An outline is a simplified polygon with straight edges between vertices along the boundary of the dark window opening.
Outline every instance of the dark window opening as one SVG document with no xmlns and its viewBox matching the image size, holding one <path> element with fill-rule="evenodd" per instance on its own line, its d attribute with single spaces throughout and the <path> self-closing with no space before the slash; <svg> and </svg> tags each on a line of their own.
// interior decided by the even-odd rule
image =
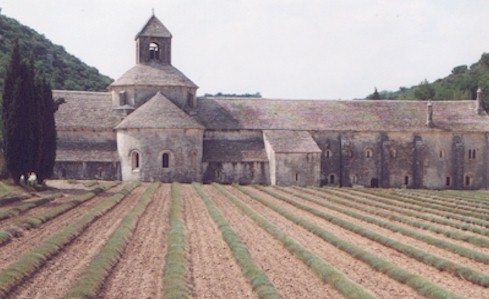
<svg viewBox="0 0 489 299">
<path fill-rule="evenodd" d="M 379 186 L 379 179 L 377 178 L 372 178 L 371 181 L 371 187 L 374 188 L 378 188 Z"/>
<path fill-rule="evenodd" d="M 194 95 L 192 93 L 188 93 L 187 96 L 187 106 L 190 108 L 194 108 Z"/>
<path fill-rule="evenodd" d="M 326 150 L 325 153 L 325 157 L 327 158 L 331 158 L 332 157 L 332 153 L 331 150 Z"/>
<path fill-rule="evenodd" d="M 366 158 L 371 158 L 373 155 L 373 151 L 371 149 L 367 149 L 365 153 Z"/>
<path fill-rule="evenodd" d="M 295 178 L 296 181 L 299 181 L 299 173 L 296 173 Z"/>
<path fill-rule="evenodd" d="M 409 176 L 405 176 L 404 179 L 404 183 L 406 186 L 409 185 Z"/>
<path fill-rule="evenodd" d="M 439 158 L 442 159 L 444 158 L 444 152 L 445 151 L 441 150 L 439 152 Z"/>
<path fill-rule="evenodd" d="M 158 44 L 153 42 L 149 44 L 150 58 L 152 60 L 160 60 L 160 49 Z"/>
<path fill-rule="evenodd" d="M 336 175 L 332 174 L 330 176 L 330 184 L 333 185 L 335 184 L 335 176 Z"/>
<path fill-rule="evenodd" d="M 140 167 L 140 156 L 138 152 L 133 152 L 131 156 L 131 161 L 132 169 L 135 170 L 139 169 Z"/>
<path fill-rule="evenodd" d="M 468 152 L 468 158 L 471 159 L 476 159 L 476 150 L 474 149 L 470 149 Z"/>
<path fill-rule="evenodd" d="M 446 177 L 446 186 L 450 186 L 451 184 L 451 178 L 450 177 Z"/>
<path fill-rule="evenodd" d="M 467 175 L 465 178 L 465 186 L 471 186 L 471 177 Z"/>
<path fill-rule="evenodd" d="M 162 168 L 169 168 L 169 155 L 168 153 L 164 153 L 162 156 Z"/>
</svg>

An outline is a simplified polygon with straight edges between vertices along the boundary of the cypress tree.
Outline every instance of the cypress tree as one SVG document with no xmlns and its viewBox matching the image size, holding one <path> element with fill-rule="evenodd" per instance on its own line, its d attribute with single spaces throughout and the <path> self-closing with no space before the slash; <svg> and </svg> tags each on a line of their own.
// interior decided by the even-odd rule
<svg viewBox="0 0 489 299">
<path fill-rule="evenodd" d="M 50 84 L 44 77 L 39 81 L 38 89 L 38 93 L 40 96 L 40 113 L 41 117 L 40 122 L 41 135 L 40 144 L 40 154 L 38 176 L 38 181 L 41 182 L 45 179 L 51 177 L 53 174 L 53 170 L 55 162 L 56 152 L 56 140 L 57 136 L 56 131 L 54 114 L 56 109 L 54 103 Z"/>
<path fill-rule="evenodd" d="M 7 169 L 11 177 L 17 184 L 21 175 L 27 176 L 31 172 L 36 172 L 39 182 L 52 175 L 56 148 L 56 135 L 54 121 L 54 109 L 51 88 L 45 79 L 36 79 L 33 64 L 22 59 L 18 40 L 14 46 L 6 76 L 2 101 L 2 121 L 4 157 Z"/>
</svg>

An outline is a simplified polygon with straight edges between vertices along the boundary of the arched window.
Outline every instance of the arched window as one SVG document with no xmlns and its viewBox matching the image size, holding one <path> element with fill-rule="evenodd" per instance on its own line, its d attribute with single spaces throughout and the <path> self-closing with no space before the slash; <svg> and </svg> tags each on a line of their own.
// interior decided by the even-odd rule
<svg viewBox="0 0 489 299">
<path fill-rule="evenodd" d="M 391 158 L 397 158 L 397 150 L 395 149 L 391 149 L 390 154 Z"/>
<path fill-rule="evenodd" d="M 169 153 L 163 153 L 162 156 L 162 168 L 169 168 L 170 166 L 170 158 Z"/>
<path fill-rule="evenodd" d="M 446 186 L 450 186 L 451 184 L 451 177 L 446 177 Z"/>
<path fill-rule="evenodd" d="M 374 157 L 373 156 L 373 150 L 371 149 L 366 149 L 365 153 L 365 157 L 368 158 Z"/>
<path fill-rule="evenodd" d="M 472 177 L 470 175 L 466 175 L 465 178 L 465 185 L 466 187 L 470 187 L 472 184 Z"/>
<path fill-rule="evenodd" d="M 332 174 L 330 176 L 330 184 L 333 185 L 335 184 L 335 176 L 336 175 Z"/>
<path fill-rule="evenodd" d="M 135 151 L 134 150 L 131 154 L 131 167 L 133 171 L 138 170 L 139 170 L 140 166 L 140 156 L 139 152 Z"/>
<path fill-rule="evenodd" d="M 328 159 L 332 157 L 332 151 L 328 149 L 326 150 L 324 155 L 326 156 L 324 157 Z"/>
<path fill-rule="evenodd" d="M 149 46 L 150 58 L 152 60 L 160 60 L 160 48 L 158 44 L 154 42 L 151 42 Z"/>
<path fill-rule="evenodd" d="M 440 150 L 439 153 L 439 157 L 440 159 L 444 159 L 445 155 L 445 154 L 444 150 Z"/>
<path fill-rule="evenodd" d="M 405 176 L 404 179 L 404 185 L 408 186 L 410 181 L 410 180 L 409 176 Z"/>
<path fill-rule="evenodd" d="M 358 176 L 356 175 L 352 175 L 351 178 L 351 183 L 353 184 L 357 184 L 358 182 Z"/>
<path fill-rule="evenodd" d="M 295 178 L 296 181 L 299 181 L 299 173 L 296 173 Z"/>
</svg>

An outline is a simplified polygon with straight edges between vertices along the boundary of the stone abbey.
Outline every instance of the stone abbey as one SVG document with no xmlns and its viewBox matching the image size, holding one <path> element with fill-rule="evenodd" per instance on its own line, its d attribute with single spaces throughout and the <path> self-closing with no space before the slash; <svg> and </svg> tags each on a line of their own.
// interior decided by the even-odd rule
<svg viewBox="0 0 489 299">
<path fill-rule="evenodd" d="M 476 100 L 423 102 L 419 101 L 352 100 L 348 101 L 288 100 L 253 98 L 196 98 L 197 85 L 172 65 L 171 56 L 172 35 L 166 27 L 153 15 L 136 37 L 136 65 L 109 86 L 106 92 L 54 91 L 54 97 L 66 99 L 56 114 L 58 146 L 55 174 L 56 178 L 119 180 L 238 183 L 242 184 L 313 185 L 426 188 L 439 189 L 480 189 L 489 187 L 489 118 L 482 108 L 482 95 L 480 90 Z"/>
</svg>

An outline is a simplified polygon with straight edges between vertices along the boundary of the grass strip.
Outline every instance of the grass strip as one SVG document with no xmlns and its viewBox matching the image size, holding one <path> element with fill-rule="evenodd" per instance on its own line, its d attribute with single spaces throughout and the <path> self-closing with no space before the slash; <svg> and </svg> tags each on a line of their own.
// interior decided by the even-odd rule
<svg viewBox="0 0 489 299">
<path fill-rule="evenodd" d="M 357 192 L 365 194 L 372 194 L 386 198 L 388 198 L 392 203 L 392 201 L 400 203 L 404 205 L 410 205 L 423 208 L 430 212 L 435 211 L 443 213 L 447 215 L 447 218 L 455 218 L 455 216 L 465 218 L 470 221 L 475 220 L 483 220 L 486 224 L 489 223 L 489 215 L 482 213 L 478 212 L 470 211 L 462 207 L 454 208 L 443 205 L 430 203 L 430 200 L 426 199 L 424 200 L 420 200 L 408 199 L 405 197 L 393 194 L 386 195 L 376 191 L 368 190 L 363 190 L 359 191 L 355 190 L 351 190 L 354 192 Z"/>
<path fill-rule="evenodd" d="M 390 193 L 409 196 L 413 196 L 419 198 L 428 198 L 443 202 L 449 202 L 453 204 L 459 205 L 463 205 L 483 209 L 489 209 L 489 203 L 488 199 L 479 199 L 469 198 L 466 196 L 458 196 L 454 195 L 452 196 L 442 191 L 434 190 L 421 190 L 421 192 L 417 192 L 413 189 L 391 189 Z"/>
<path fill-rule="evenodd" d="M 360 196 L 365 199 L 361 200 L 357 198 L 356 201 L 372 206 L 380 207 L 384 209 L 402 213 L 402 214 L 426 220 L 440 224 L 446 225 L 477 233 L 485 236 L 489 236 L 489 230 L 485 229 L 484 228 L 489 228 L 489 222 L 478 219 L 464 217 L 418 206 L 411 205 L 407 205 L 397 202 L 393 202 L 389 200 L 389 197 L 385 196 L 372 196 L 366 193 L 352 194 L 353 190 L 349 189 L 340 190 L 335 188 L 321 188 L 313 187 L 314 190 L 327 194 L 332 194 L 346 198 L 347 194 L 354 196 Z M 448 219 L 454 219 L 463 222 L 467 224 L 462 224 L 447 220 Z M 484 227 L 482 228 L 470 226 L 472 225 L 476 225 Z M 426 214 L 430 214 L 438 216 L 437 218 Z M 354 197 L 350 197 L 347 199 L 351 199 Z"/>
<path fill-rule="evenodd" d="M 0 200 L 0 206 L 6 205 L 9 204 L 26 199 L 30 198 L 30 196 L 25 194 L 20 194 L 22 195 L 13 195 L 8 197 L 2 198 Z"/>
<path fill-rule="evenodd" d="M 407 256 L 415 259 L 438 270 L 447 272 L 458 278 L 461 278 L 484 287 L 489 287 L 489 275 L 477 271 L 457 264 L 413 247 L 383 236 L 381 234 L 368 230 L 336 217 L 289 199 L 282 195 L 259 186 L 255 187 L 273 196 L 274 197 L 306 211 L 325 220 L 364 237 L 379 243 L 385 246 L 393 249 Z M 264 204 L 268 205 L 279 211 L 288 213 L 288 212 L 260 198 Z M 242 191 L 250 193 L 247 189 Z M 257 200 L 259 197 L 254 194 Z M 315 226 L 309 226 L 312 228 Z"/>
<path fill-rule="evenodd" d="M 187 279 L 186 267 L 187 267 L 185 245 L 184 204 L 181 195 L 179 183 L 172 183 L 171 190 L 172 204 L 169 213 L 170 230 L 168 236 L 168 249 L 165 258 L 165 262 L 164 271 L 162 279 L 163 284 L 162 289 L 164 299 L 173 299 L 190 298 L 190 284 Z"/>
<path fill-rule="evenodd" d="M 362 211 L 394 221 L 409 225 L 418 228 L 434 232 L 456 240 L 464 241 L 479 247 L 489 247 L 489 239 L 468 234 L 453 230 L 442 228 L 431 224 L 413 220 L 387 212 L 380 211 L 379 209 L 371 208 L 366 206 L 364 205 L 372 206 L 372 205 L 362 201 L 363 205 L 358 205 L 354 202 L 362 202 L 355 197 L 351 197 L 347 195 L 343 196 L 336 195 L 334 199 L 330 196 L 326 196 L 316 191 L 306 188 L 295 187 L 293 188 L 301 191 L 301 192 L 314 195 L 328 201 L 343 205 L 349 208 L 353 208 Z M 277 188 L 285 192 L 289 192 L 290 188 L 285 189 L 274 186 Z M 315 203 L 322 205 L 321 201 Z M 295 194 L 294 192 L 290 192 L 291 194 Z M 379 208 L 383 209 L 379 204 Z M 425 220 L 429 220 L 425 216 Z M 337 198 L 341 197 L 341 199 Z"/>
<path fill-rule="evenodd" d="M 478 205 L 474 206 L 469 203 L 459 200 L 449 199 L 440 199 L 435 196 L 419 195 L 413 195 L 408 193 L 398 192 L 388 190 L 388 192 L 383 191 L 379 191 L 378 194 L 389 194 L 398 196 L 401 200 L 415 204 L 421 203 L 422 205 L 445 210 L 456 213 L 467 215 L 482 215 L 482 217 L 488 217 L 489 212 L 486 207 Z M 373 194 L 377 193 L 374 190 Z"/>
<path fill-rule="evenodd" d="M 363 299 L 372 298 L 376 298 L 374 295 L 362 286 L 349 279 L 345 274 L 330 265 L 318 256 L 301 245 L 289 236 L 283 231 L 278 228 L 257 213 L 251 208 L 226 190 L 221 186 L 217 184 L 213 184 L 216 188 L 237 206 L 247 215 L 261 227 L 276 239 L 282 243 L 287 250 L 301 260 L 324 282 L 331 285 L 343 295 L 347 298 Z"/>
<path fill-rule="evenodd" d="M 204 202 L 211 217 L 218 227 L 221 232 L 223 238 L 231 250 L 233 255 L 243 274 L 250 283 L 253 289 L 261 299 L 268 299 L 283 298 L 283 297 L 270 280 L 265 271 L 254 262 L 246 246 L 242 242 L 220 211 L 206 193 L 202 189 L 198 183 L 193 183 L 193 186 Z"/>
<path fill-rule="evenodd" d="M 257 194 L 238 186 L 240 191 L 270 208 L 291 221 L 301 226 L 341 250 L 349 254 L 353 257 L 367 264 L 373 269 L 382 273 L 401 283 L 406 284 L 420 294 L 429 298 L 435 299 L 454 298 L 464 298 L 455 294 L 418 275 L 412 273 L 406 270 L 396 266 L 387 261 L 372 254 L 341 239 L 321 228 L 291 213 L 284 209 L 265 200 Z"/>
<path fill-rule="evenodd" d="M 59 198 L 63 196 L 64 195 L 60 193 L 56 193 L 41 198 L 39 199 L 27 202 L 23 202 L 9 209 L 2 211 L 0 211 L 0 220 L 2 220 L 17 216 L 20 214 L 25 212 L 33 208 L 47 203 L 57 198 Z"/>
<path fill-rule="evenodd" d="M 74 221 L 52 237 L 42 243 L 34 249 L 28 252 L 10 266 L 0 273 L 0 298 L 4 298 L 18 285 L 30 277 L 44 265 L 48 260 L 52 258 L 90 226 L 94 221 L 108 212 L 116 205 L 132 190 L 141 184 L 140 182 L 133 182 L 85 214 Z"/>
<path fill-rule="evenodd" d="M 88 187 L 86 188 L 92 187 L 98 184 L 98 181 L 97 180 L 94 180 L 90 181 L 83 183 L 83 186 Z"/>
<path fill-rule="evenodd" d="M 389 230 L 396 233 L 400 233 L 403 235 L 419 240 L 426 243 L 470 259 L 489 265 L 489 255 L 443 240 L 436 238 L 399 226 L 395 224 L 362 214 L 352 211 L 348 209 L 340 208 L 322 201 L 316 200 L 296 192 L 279 187 L 276 187 L 277 189 L 305 200 L 352 217 L 378 226 Z M 350 207 L 355 207 L 353 203 Z"/>
<path fill-rule="evenodd" d="M 100 186 L 89 191 L 73 200 L 59 205 L 55 207 L 40 213 L 31 216 L 21 221 L 16 222 L 15 225 L 21 227 L 25 229 L 29 229 L 33 228 L 38 227 L 44 223 L 72 209 L 84 202 L 89 200 L 93 198 L 97 195 L 121 183 L 119 182 L 111 182 L 105 185 Z M 0 231 L 0 246 L 4 245 L 12 239 L 12 235 L 8 229 Z"/>
<path fill-rule="evenodd" d="M 91 199 L 103 192 L 121 183 L 116 181 L 102 186 L 97 187 L 87 192 L 73 200 L 67 202 L 48 210 L 31 216 L 19 222 L 15 224 L 26 229 L 29 229 L 38 227 L 44 223 L 66 212 Z"/>
<path fill-rule="evenodd" d="M 111 272 L 113 268 L 119 261 L 122 256 L 125 249 L 129 243 L 133 235 L 140 218 L 152 200 L 155 192 L 161 183 L 152 183 L 146 190 L 133 208 L 123 219 L 116 230 L 107 241 L 104 246 L 98 254 L 91 262 L 82 274 L 76 284 L 66 293 L 65 298 L 83 298 L 87 299 L 96 298 L 102 287 L 105 281 Z"/>
</svg>

